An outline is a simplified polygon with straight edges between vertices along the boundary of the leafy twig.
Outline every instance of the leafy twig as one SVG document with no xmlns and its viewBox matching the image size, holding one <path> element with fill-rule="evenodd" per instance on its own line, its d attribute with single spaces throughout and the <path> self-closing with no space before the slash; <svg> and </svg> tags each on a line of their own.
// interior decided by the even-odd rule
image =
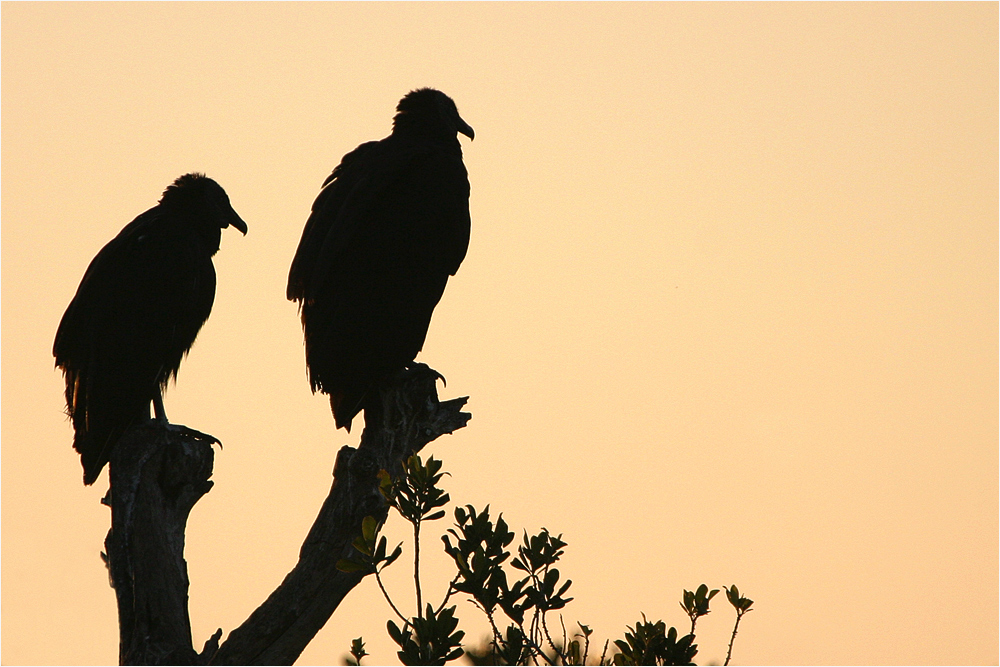
<svg viewBox="0 0 1000 667">
<path fill-rule="evenodd" d="M 723 665 L 728 666 L 731 658 L 733 646 L 740 621 L 744 614 L 752 610 L 753 600 L 740 596 L 737 586 L 735 584 L 730 588 L 725 586 L 727 597 L 736 610 L 737 616 L 730 641 L 726 659 Z"/>
</svg>

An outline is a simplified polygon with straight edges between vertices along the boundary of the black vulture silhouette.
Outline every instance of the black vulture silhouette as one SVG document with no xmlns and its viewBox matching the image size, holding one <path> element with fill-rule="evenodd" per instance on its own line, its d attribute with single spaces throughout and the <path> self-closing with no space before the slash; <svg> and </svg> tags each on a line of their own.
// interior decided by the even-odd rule
<svg viewBox="0 0 1000 667">
<path fill-rule="evenodd" d="M 134 219 L 94 257 L 59 325 L 53 348 L 56 365 L 65 373 L 67 410 L 75 429 L 74 448 L 79 452 L 84 470 L 84 484 L 92 484 L 110 458 L 113 447 L 132 424 L 149 419 L 149 404 L 153 401 L 157 419 L 166 422 L 161 393 L 171 377 L 175 378 L 182 360 L 211 312 L 217 284 L 212 258 L 219 248 L 222 229 L 232 225 L 246 235 L 247 226 L 232 207 L 224 189 L 201 173 L 183 175 L 165 190 L 159 204 Z"/>
<path fill-rule="evenodd" d="M 474 139 L 473 129 L 460 117 L 454 101 L 440 91 L 428 88 L 412 91 L 400 100 L 389 137 L 362 144 L 346 155 L 330 175 L 314 203 L 290 269 L 286 298 L 299 302 L 305 340 L 306 358 L 312 389 L 328 394 L 337 427 L 348 429 L 378 383 L 411 363 L 423 345 L 433 311 L 441 297 L 449 276 L 454 275 L 465 257 L 470 235 L 469 183 L 457 132 Z"/>
</svg>

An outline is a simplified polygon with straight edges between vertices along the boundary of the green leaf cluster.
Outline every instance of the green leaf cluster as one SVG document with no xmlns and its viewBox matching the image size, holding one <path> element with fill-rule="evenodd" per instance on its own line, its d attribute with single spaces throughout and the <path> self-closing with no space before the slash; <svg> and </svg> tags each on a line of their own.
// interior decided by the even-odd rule
<svg viewBox="0 0 1000 667">
<path fill-rule="evenodd" d="M 389 484 L 389 491 L 385 491 L 385 475 L 381 487 L 392 505 L 404 519 L 412 523 L 435 520 L 445 517 L 445 512 L 439 508 L 450 502 L 450 496 L 439 487 L 438 483 L 446 473 L 441 472 L 442 462 L 431 457 L 424 463 L 419 455 L 413 455 L 405 461 L 403 474 Z"/>
<path fill-rule="evenodd" d="M 681 605 L 691 620 L 691 634 L 694 634 L 697 619 L 710 613 L 709 606 L 711 600 L 719 591 L 717 588 L 710 591 L 707 585 L 701 584 L 695 592 L 684 590 Z"/>
<path fill-rule="evenodd" d="M 568 638 L 561 613 L 558 617 L 561 633 L 553 638 L 546 615 L 564 608 L 573 598 L 565 596 L 573 581 L 563 578 L 556 566 L 567 546 L 561 535 L 553 536 L 546 528 L 531 536 L 525 531 L 513 555 L 514 534 L 501 515 L 492 520 L 489 505 L 480 513 L 472 504 L 454 509 L 455 524 L 442 535 L 443 549 L 455 564 L 456 574 L 436 611 L 429 603 L 422 609 L 419 564 L 421 522 L 443 518 L 450 496 L 437 485 L 445 475 L 441 462 L 432 457 L 425 464 L 417 454 L 406 461 L 400 478 L 393 480 L 384 470 L 380 474 L 380 489 L 389 504 L 414 527 L 414 579 L 417 596 L 417 616 L 407 619 L 393 603 L 378 574 L 401 555 L 401 545 L 386 557 L 386 539 L 378 536 L 378 522 L 367 516 L 354 543 L 358 557 L 337 562 L 340 570 L 374 572 L 382 590 L 403 626 L 387 621 L 387 632 L 400 649 L 397 654 L 404 665 L 441 665 L 464 655 L 475 665 L 584 665 L 588 662 L 592 629 L 578 622 L 580 631 Z M 710 602 L 720 591 L 702 584 L 694 591 L 683 590 L 681 606 L 691 620 L 691 632 L 683 636 L 662 621 L 648 622 L 645 617 L 614 643 L 613 656 L 608 656 L 608 641 L 597 665 L 689 665 L 698 651 L 694 632 L 697 619 L 710 613 Z M 477 649 L 461 646 L 465 633 L 457 629 L 456 606 L 444 607 L 453 593 L 464 593 L 487 616 L 493 635 L 487 646 Z M 740 619 L 754 604 L 733 585 L 725 591 L 737 614 L 726 660 L 728 666 Z M 359 637 L 352 646 L 353 664 L 359 664 L 365 648 Z"/>
<path fill-rule="evenodd" d="M 553 566 L 563 554 L 566 543 L 561 539 L 562 535 L 553 538 L 544 527 L 540 533 L 529 538 L 526 532 L 523 537 L 523 543 L 518 549 L 519 556 L 512 561 L 512 566 L 528 573 L 526 582 L 525 594 L 530 604 L 543 613 L 562 608 L 574 598 L 564 598 L 563 595 L 573 582 L 567 579 L 560 587 L 559 581 L 560 573 Z"/>
<path fill-rule="evenodd" d="M 454 560 L 458 573 L 451 587 L 456 591 L 471 595 L 488 615 L 492 615 L 496 607 L 500 604 L 506 613 L 523 616 L 523 607 L 518 605 L 518 600 L 524 596 L 523 586 L 515 585 L 513 592 L 508 586 L 507 577 L 501 565 L 512 555 L 506 548 L 513 540 L 514 536 L 500 515 L 495 525 L 490 519 L 488 506 L 481 512 L 470 506 L 455 508 L 456 525 L 443 535 L 444 551 Z"/>
<path fill-rule="evenodd" d="M 457 630 L 458 620 L 455 616 L 455 606 L 446 608 L 436 613 L 429 603 L 424 614 L 410 619 L 401 630 L 391 619 L 387 623 L 387 630 L 390 637 L 400 648 L 397 654 L 403 665 L 442 665 L 463 655 L 464 651 L 461 647 L 461 642 L 465 635 L 464 631 Z"/>
<path fill-rule="evenodd" d="M 517 556 L 510 561 L 511 567 L 526 574 L 511 585 L 503 565 L 513 555 L 508 548 L 512 543 L 514 535 L 501 516 L 493 524 L 489 515 L 489 506 L 481 512 L 469 505 L 455 510 L 455 527 L 442 537 L 445 551 L 454 560 L 458 573 L 452 586 L 455 591 L 469 594 L 489 619 L 493 633 L 491 660 L 514 664 L 524 661 L 527 656 L 540 657 L 543 643 L 555 649 L 547 627 L 546 613 L 563 608 L 572 598 L 564 597 L 572 582 L 560 580 L 560 572 L 554 566 L 563 554 L 566 543 L 561 536 L 554 537 L 545 529 L 533 536 L 524 533 L 521 544 L 517 548 Z M 498 627 L 496 613 L 498 607 L 512 623 L 502 633 Z"/>
<path fill-rule="evenodd" d="M 368 574 L 377 572 L 393 563 L 402 553 L 402 542 L 397 546 L 390 555 L 386 557 L 387 541 L 385 537 L 378 538 L 378 532 L 379 528 L 377 520 L 371 516 L 366 516 L 362 522 L 361 533 L 354 539 L 352 543 L 358 554 L 352 558 L 339 560 L 336 564 L 337 569 L 343 572 L 362 572 Z"/>
<path fill-rule="evenodd" d="M 516 625 L 509 625 L 504 635 L 499 642 L 492 642 L 484 648 L 477 649 L 466 647 L 466 658 L 474 665 L 524 665 L 531 664 L 531 650 L 523 633 Z"/>
<path fill-rule="evenodd" d="M 692 659 L 697 654 L 697 645 L 693 643 L 696 637 L 691 633 L 679 639 L 677 630 L 672 626 L 667 632 L 664 621 L 648 622 L 643 615 L 643 621 L 636 623 L 635 628 L 629 627 L 624 640 L 618 640 L 614 642 L 620 652 L 614 656 L 613 665 L 693 665 Z"/>
<path fill-rule="evenodd" d="M 751 607 L 753 603 L 753 600 L 740 596 L 738 587 L 735 584 L 730 587 L 724 587 L 726 590 L 727 598 L 736 610 L 740 617 L 745 613 L 752 610 Z"/>
</svg>

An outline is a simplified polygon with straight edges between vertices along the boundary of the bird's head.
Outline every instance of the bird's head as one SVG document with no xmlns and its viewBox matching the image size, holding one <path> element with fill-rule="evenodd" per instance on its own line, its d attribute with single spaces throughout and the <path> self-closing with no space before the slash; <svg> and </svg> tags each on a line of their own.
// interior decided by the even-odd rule
<svg viewBox="0 0 1000 667">
<path fill-rule="evenodd" d="M 397 107 L 397 113 L 393 121 L 394 133 L 398 130 L 412 130 L 440 136 L 452 140 L 459 132 L 474 140 L 474 130 L 460 116 L 453 100 L 445 94 L 432 88 L 422 88 L 411 92 L 402 98 Z"/>
<path fill-rule="evenodd" d="M 201 173 L 189 173 L 178 178 L 164 192 L 160 201 L 161 205 L 185 209 L 195 220 L 201 220 L 218 229 L 225 229 L 231 225 L 245 235 L 248 230 L 247 226 L 233 208 L 225 191 L 217 182 Z"/>
</svg>

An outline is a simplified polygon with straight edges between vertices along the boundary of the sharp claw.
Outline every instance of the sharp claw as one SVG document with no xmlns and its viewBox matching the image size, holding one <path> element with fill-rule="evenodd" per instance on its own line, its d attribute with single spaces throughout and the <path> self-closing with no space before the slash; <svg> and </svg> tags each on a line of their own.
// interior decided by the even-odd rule
<svg viewBox="0 0 1000 667">
<path fill-rule="evenodd" d="M 218 444 L 222 449 L 222 442 L 216 437 L 188 427 L 183 425 L 161 422 L 166 429 L 195 439 L 210 444 Z"/>
</svg>

